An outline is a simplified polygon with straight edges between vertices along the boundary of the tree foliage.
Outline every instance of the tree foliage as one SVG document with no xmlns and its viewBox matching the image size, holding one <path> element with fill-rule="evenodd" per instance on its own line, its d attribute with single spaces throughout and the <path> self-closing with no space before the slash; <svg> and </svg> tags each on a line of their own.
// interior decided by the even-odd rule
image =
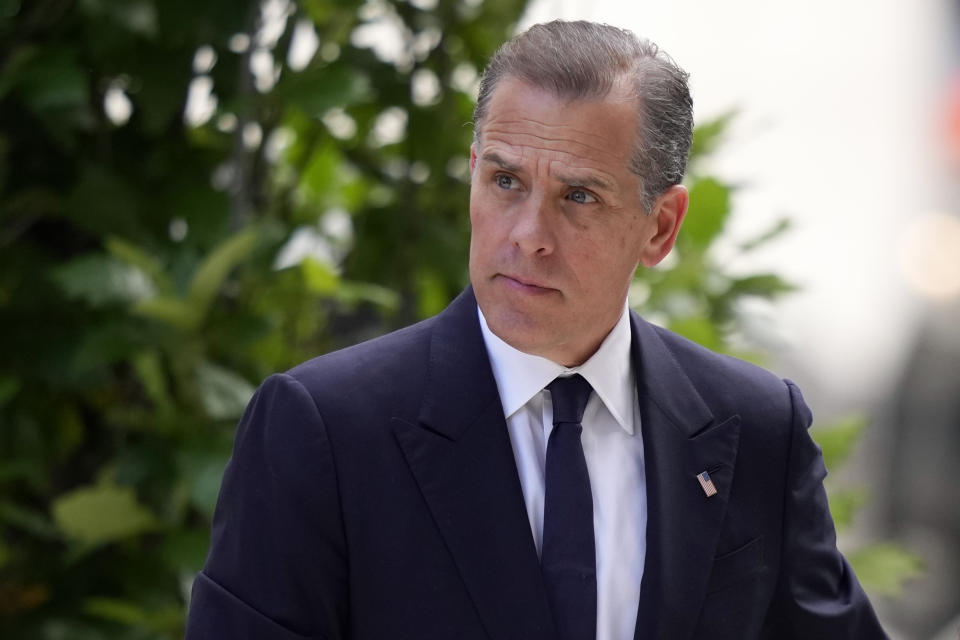
<svg viewBox="0 0 960 640">
<path fill-rule="evenodd" d="M 511 32 L 525 2 L 521 0 L 427 3 L 316 0 L 263 2 L 119 0 L 0 1 L 0 330 L 0 636 L 7 638 L 180 638 L 189 584 L 205 558 L 212 511 L 237 420 L 259 379 L 314 355 L 440 309 L 465 282 L 467 171 L 473 87 L 482 64 Z"/>
</svg>

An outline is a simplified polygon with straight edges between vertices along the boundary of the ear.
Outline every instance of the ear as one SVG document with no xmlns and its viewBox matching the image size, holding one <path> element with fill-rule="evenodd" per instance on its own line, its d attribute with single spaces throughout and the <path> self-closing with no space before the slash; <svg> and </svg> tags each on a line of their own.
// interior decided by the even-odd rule
<svg viewBox="0 0 960 640">
<path fill-rule="evenodd" d="M 472 177 L 477 161 L 476 148 L 475 144 L 471 144 L 470 149 L 470 173 Z"/>
<path fill-rule="evenodd" d="M 688 190 L 682 185 L 674 185 L 658 197 L 649 215 L 652 219 L 653 228 L 652 235 L 641 250 L 640 262 L 647 267 L 653 267 L 666 257 L 673 247 L 688 208 L 689 200 Z"/>
</svg>

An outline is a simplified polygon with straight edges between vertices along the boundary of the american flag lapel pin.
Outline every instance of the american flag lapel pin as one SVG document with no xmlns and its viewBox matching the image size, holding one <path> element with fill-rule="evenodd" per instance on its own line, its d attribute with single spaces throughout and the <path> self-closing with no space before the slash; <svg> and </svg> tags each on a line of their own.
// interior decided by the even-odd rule
<svg viewBox="0 0 960 640">
<path fill-rule="evenodd" d="M 707 497 L 711 497 L 717 494 L 717 490 L 707 471 L 704 471 L 696 475 L 700 485 Z"/>
</svg>

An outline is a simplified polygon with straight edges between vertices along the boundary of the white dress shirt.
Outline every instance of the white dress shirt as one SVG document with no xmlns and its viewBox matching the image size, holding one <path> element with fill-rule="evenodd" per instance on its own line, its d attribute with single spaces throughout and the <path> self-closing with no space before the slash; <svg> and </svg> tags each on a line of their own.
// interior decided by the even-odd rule
<svg viewBox="0 0 960 640">
<path fill-rule="evenodd" d="M 582 420 L 583 430 L 581 439 L 591 484 L 597 567 L 597 640 L 628 640 L 633 639 L 645 558 L 647 511 L 643 448 L 635 375 L 630 356 L 631 333 L 627 309 L 593 356 L 580 366 L 568 368 L 541 357 L 521 352 L 494 335 L 478 308 L 482 331 L 501 399 L 537 552 L 541 551 L 544 501 L 544 474 L 547 442 L 553 427 L 551 393 L 544 388 L 556 377 L 579 373 L 589 382 L 595 393 L 591 395 Z"/>
</svg>

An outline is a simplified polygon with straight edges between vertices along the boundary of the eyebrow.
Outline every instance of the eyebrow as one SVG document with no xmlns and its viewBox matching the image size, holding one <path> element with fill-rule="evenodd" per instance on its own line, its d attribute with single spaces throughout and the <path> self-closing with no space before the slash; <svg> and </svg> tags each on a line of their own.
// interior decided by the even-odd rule
<svg viewBox="0 0 960 640">
<path fill-rule="evenodd" d="M 596 176 L 586 176 L 578 177 L 558 175 L 557 178 L 566 185 L 573 187 L 583 187 L 592 188 L 600 190 L 613 190 L 612 185 L 608 181 Z"/>
<path fill-rule="evenodd" d="M 593 188 L 601 190 L 612 190 L 613 187 L 610 182 L 600 177 L 591 175 L 578 177 L 567 175 L 557 175 L 557 179 L 571 187 L 582 187 Z M 490 162 L 498 166 L 503 170 L 518 173 L 521 171 L 521 167 L 506 160 L 493 151 L 485 151 L 481 157 L 484 161 Z"/>
<path fill-rule="evenodd" d="M 520 166 L 508 162 L 496 153 L 492 151 L 486 151 L 482 156 L 483 160 L 495 164 L 505 171 L 516 172 L 520 172 Z"/>
</svg>

